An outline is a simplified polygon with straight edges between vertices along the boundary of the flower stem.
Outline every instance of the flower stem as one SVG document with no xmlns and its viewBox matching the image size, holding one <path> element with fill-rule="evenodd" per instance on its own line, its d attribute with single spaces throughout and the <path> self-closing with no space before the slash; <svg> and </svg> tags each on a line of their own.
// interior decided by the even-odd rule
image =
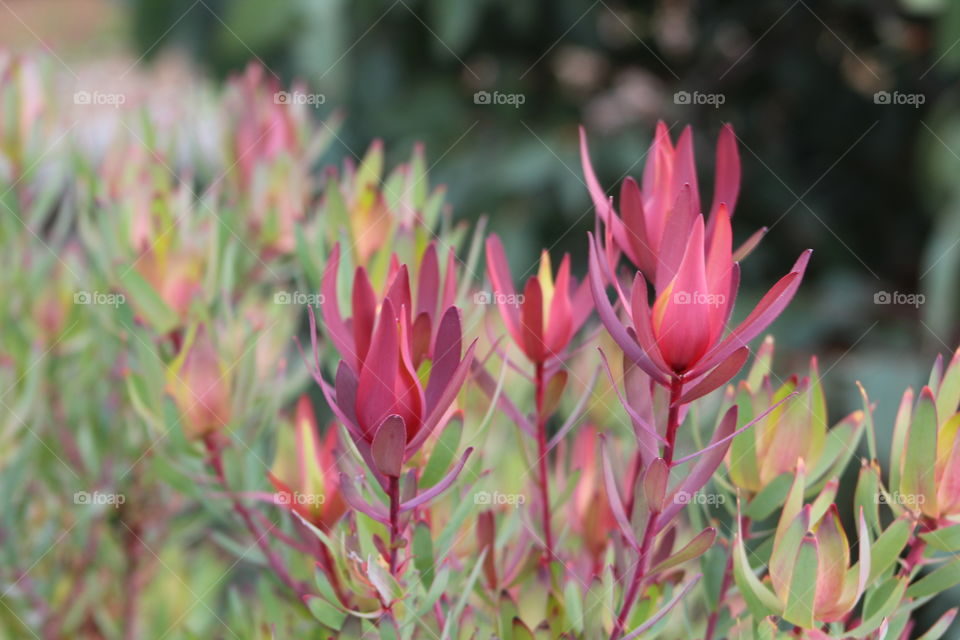
<svg viewBox="0 0 960 640">
<path fill-rule="evenodd" d="M 269 565 L 280 581 L 296 594 L 300 600 L 311 592 L 307 585 L 293 578 L 281 558 L 270 546 L 267 536 L 267 532 L 262 532 L 255 522 L 251 513 L 239 498 L 231 497 L 234 510 L 238 513 L 264 555 Z M 210 435 L 204 440 L 209 456 L 209 462 L 215 473 L 218 482 L 229 494 L 229 489 L 224 470 L 221 449 L 214 436 Z"/>
<path fill-rule="evenodd" d="M 928 518 L 924 518 L 920 523 L 920 532 L 913 534 L 908 544 L 909 551 L 904 561 L 900 574 L 901 577 L 910 577 L 913 571 L 922 559 L 926 549 L 926 543 L 920 536 L 920 534 L 936 529 L 936 524 Z"/>
<path fill-rule="evenodd" d="M 541 504 L 545 546 L 543 559 L 547 564 L 554 559 L 554 551 L 550 511 L 550 501 L 547 456 L 547 440 L 546 427 L 547 417 L 544 407 L 546 388 L 543 362 L 537 362 L 536 366 L 535 379 L 535 391 L 537 414 L 536 426 L 537 430 L 538 462 L 538 481 L 541 498 Z"/>
<path fill-rule="evenodd" d="M 395 576 L 397 570 L 398 550 L 400 529 L 399 520 L 399 478 L 391 476 L 388 480 L 388 489 L 390 504 L 389 520 L 390 538 L 389 563 L 390 573 Z"/>
<path fill-rule="evenodd" d="M 638 552 L 638 556 L 631 582 L 625 597 L 611 636 L 611 640 L 617 640 L 623 635 L 627 619 L 638 595 L 649 564 L 650 552 L 658 527 L 658 513 L 653 512 L 648 519 Z M 666 443 L 664 447 L 663 459 L 667 466 L 668 474 L 672 468 L 676 437 L 679 426 L 679 413 L 683 382 L 683 378 L 672 378 L 670 385 L 670 400 L 668 412 L 666 435 Z"/>
</svg>

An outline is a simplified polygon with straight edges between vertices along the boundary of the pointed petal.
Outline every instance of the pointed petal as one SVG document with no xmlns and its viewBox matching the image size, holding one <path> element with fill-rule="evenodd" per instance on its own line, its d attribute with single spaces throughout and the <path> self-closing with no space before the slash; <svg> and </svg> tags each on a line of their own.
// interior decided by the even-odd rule
<svg viewBox="0 0 960 640">
<path fill-rule="evenodd" d="M 436 407 L 443 390 L 450 381 L 453 374 L 461 362 L 462 344 L 462 333 L 460 313 L 459 308 L 451 306 L 444 313 L 440 321 L 434 346 L 431 373 L 426 389 L 426 410 L 427 414 L 431 413 Z"/>
<path fill-rule="evenodd" d="M 716 169 L 713 200 L 711 214 L 711 227 L 713 223 L 713 218 L 721 204 L 725 204 L 731 215 L 735 208 L 739 192 L 741 177 L 741 164 L 735 134 L 732 126 L 728 123 L 723 126 L 719 135 L 717 144 L 715 165 Z"/>
<path fill-rule="evenodd" d="M 570 257 L 567 253 L 561 262 L 553 292 L 546 324 L 546 348 L 548 356 L 559 356 L 567 346 L 572 336 L 573 327 L 570 294 Z"/>
<path fill-rule="evenodd" d="M 356 410 L 360 426 L 367 438 L 372 438 L 375 430 L 394 409 L 396 398 L 394 385 L 399 371 L 399 340 L 396 316 L 391 301 L 387 298 L 383 303 L 374 333 L 370 351 L 376 355 L 367 359 L 361 372 L 358 381 Z"/>
<path fill-rule="evenodd" d="M 707 291 L 703 244 L 704 238 L 703 218 L 697 217 L 676 276 L 667 288 L 659 293 L 653 308 L 653 329 L 659 349 L 666 363 L 676 372 L 686 371 L 709 349 L 711 333 L 710 300 Z"/>
<path fill-rule="evenodd" d="M 661 384 L 667 381 L 664 373 L 655 367 L 634 338 L 631 337 L 624 326 L 617 317 L 609 300 L 601 280 L 601 269 L 598 258 L 599 251 L 591 234 L 589 234 L 590 283 L 595 305 L 602 322 L 611 336 L 624 352 L 627 357 L 652 378 Z"/>
<path fill-rule="evenodd" d="M 492 300 L 498 300 L 502 297 L 509 301 L 516 300 L 516 294 L 509 268 L 501 241 L 496 234 L 492 234 L 486 240 L 487 273 L 493 289 L 492 294 Z M 523 340 L 520 328 L 519 310 L 515 304 L 496 304 L 508 331 L 518 345 L 523 345 Z"/>
<path fill-rule="evenodd" d="M 440 284 L 439 263 L 435 243 L 431 242 L 425 250 L 420 264 L 418 276 L 416 308 L 416 315 L 425 314 L 431 317 L 437 313 L 437 304 Z"/>
<path fill-rule="evenodd" d="M 690 372 L 692 376 L 700 375 L 728 357 L 735 350 L 745 346 L 757 335 L 767 328 L 789 303 L 798 288 L 811 253 L 808 249 L 800 257 L 795 264 L 792 271 L 774 285 L 745 319 Z"/>
<path fill-rule="evenodd" d="M 338 352 L 349 362 L 354 371 L 359 371 L 359 361 L 356 355 L 351 335 L 340 313 L 338 300 L 337 281 L 340 257 L 340 246 L 338 242 L 332 249 L 322 280 L 322 291 L 324 298 L 324 303 L 321 308 L 324 324 L 330 338 Z"/>
</svg>

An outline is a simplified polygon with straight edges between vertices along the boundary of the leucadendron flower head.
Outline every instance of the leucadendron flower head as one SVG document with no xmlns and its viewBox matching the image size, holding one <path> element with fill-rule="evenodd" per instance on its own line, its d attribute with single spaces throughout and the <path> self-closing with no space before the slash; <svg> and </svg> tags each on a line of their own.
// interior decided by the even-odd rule
<svg viewBox="0 0 960 640">
<path fill-rule="evenodd" d="M 742 366 L 749 352 L 748 343 L 768 326 L 786 307 L 798 288 L 810 256 L 810 251 L 803 252 L 789 272 L 774 285 L 740 324 L 730 329 L 729 324 L 739 286 L 739 266 L 732 260 L 729 219 L 721 206 L 717 226 L 720 230 L 708 252 L 704 242 L 704 225 L 702 216 L 697 216 L 673 277 L 651 306 L 648 301 L 648 287 L 641 273 L 637 272 L 629 294 L 622 289 L 609 268 L 599 258 L 605 253 L 598 239 L 590 237 L 590 282 L 600 319 L 624 353 L 657 382 L 665 385 L 670 379 L 683 378 L 687 389 L 700 387 L 701 395 L 727 382 Z M 613 283 L 628 317 L 626 325 L 619 319 L 606 295 L 606 282 Z"/>
<path fill-rule="evenodd" d="M 688 235 L 694 222 L 694 216 L 702 211 L 694 157 L 692 127 L 685 127 L 676 144 L 672 143 L 667 125 L 660 120 L 646 158 L 641 185 L 630 176 L 621 185 L 618 214 L 597 180 L 589 157 L 585 129 L 580 128 L 581 161 L 590 196 L 600 218 L 608 228 L 616 245 L 656 288 L 658 292 L 663 290 L 672 278 L 674 267 L 665 257 L 673 253 Z M 721 129 L 716 152 L 714 196 L 706 236 L 711 239 L 718 230 L 716 225 L 721 206 L 729 217 L 733 215 L 740 188 L 741 169 L 735 134 L 731 125 L 727 124 Z M 765 229 L 761 229 L 736 251 L 737 262 L 747 255 L 763 236 Z"/>
<path fill-rule="evenodd" d="M 339 471 L 336 458 L 339 448 L 338 427 L 330 424 L 325 435 L 320 435 L 313 409 L 308 396 L 303 394 L 297 402 L 292 429 L 284 429 L 279 433 L 276 458 L 272 469 L 267 475 L 276 490 L 276 502 L 301 516 L 322 531 L 329 531 L 346 512 L 347 506 L 339 490 Z"/>
<path fill-rule="evenodd" d="M 550 257 L 546 251 L 542 251 L 539 272 L 528 279 L 521 295 L 516 293 L 502 244 L 498 236 L 493 234 L 486 241 L 487 269 L 493 291 L 488 293 L 484 302 L 496 304 L 509 334 L 530 361 L 538 363 L 562 357 L 575 333 L 583 324 L 592 310 L 592 303 L 586 282 L 579 285 L 570 273 L 570 256 L 565 254 L 554 281 Z"/>
<path fill-rule="evenodd" d="M 944 371 L 941 357 L 936 362 L 927 385 L 922 388 L 914 405 L 914 391 L 908 388 L 904 394 L 896 419 L 891 448 L 890 489 L 899 492 L 899 499 L 890 502 L 895 511 L 908 510 L 932 520 L 947 523 L 960 520 L 960 415 L 960 349 Z"/>
<path fill-rule="evenodd" d="M 828 430 L 828 411 L 817 358 L 811 357 L 808 375 L 800 377 L 794 374 L 775 388 L 770 371 L 774 348 L 773 338 L 768 336 L 758 350 L 754 364 L 746 380 L 741 381 L 733 395 L 744 424 L 770 407 L 776 405 L 792 394 L 797 395 L 780 404 L 754 426 L 734 438 L 728 458 L 730 480 L 738 487 L 757 494 L 782 474 L 793 474 L 798 458 L 805 459 L 809 472 L 806 479 L 813 487 L 825 477 L 838 473 L 849 461 L 864 430 L 864 410 L 854 411 Z"/>
<path fill-rule="evenodd" d="M 188 333 L 180 353 L 167 369 L 167 388 L 180 414 L 184 432 L 189 439 L 199 439 L 221 430 L 229 424 L 232 415 L 231 400 L 231 379 L 229 370 L 221 359 L 216 346 L 205 326 L 201 325 Z"/>
<path fill-rule="evenodd" d="M 363 267 L 356 269 L 352 299 L 352 317 L 345 319 L 340 314 L 336 281 L 340 249 L 335 247 L 324 278 L 322 314 L 328 336 L 342 357 L 332 386 L 322 378 L 315 336 L 313 343 L 315 359 L 313 374 L 338 418 L 343 422 L 372 469 L 386 476 L 398 476 L 400 464 L 418 451 L 435 428 L 451 419 L 452 406 L 466 378 L 473 356 L 476 340 L 464 352 L 460 309 L 450 303 L 454 286 L 442 285 L 434 251 L 430 247 L 422 260 L 415 297 L 411 291 L 407 266 L 397 264 L 388 280 L 382 300 L 374 291 Z"/>
<path fill-rule="evenodd" d="M 816 629 L 827 623 L 841 620 L 851 612 L 865 591 L 871 571 L 871 542 L 867 523 L 862 509 L 858 518 L 859 560 L 851 566 L 850 545 L 841 523 L 837 508 L 833 501 L 836 494 L 836 483 L 830 483 L 811 504 L 803 504 L 806 482 L 804 461 L 799 459 L 796 466 L 796 477 L 787 497 L 778 524 L 768 565 L 769 577 L 762 583 L 750 567 L 743 542 L 742 519 L 738 529 L 734 559 L 734 572 L 738 585 L 745 594 L 749 594 L 748 602 L 756 617 L 775 615 L 803 629 Z"/>
<path fill-rule="evenodd" d="M 591 286 L 600 319 L 626 355 L 659 384 L 669 384 L 671 380 L 682 380 L 684 388 L 702 395 L 727 382 L 742 366 L 748 354 L 747 343 L 766 328 L 785 308 L 798 288 L 810 256 L 809 250 L 801 254 L 788 274 L 781 278 L 737 327 L 729 326 L 739 285 L 739 262 L 743 251 L 733 251 L 729 201 L 737 196 L 730 183 L 739 181 L 739 170 L 721 178 L 725 185 L 721 187 L 712 212 L 708 224 L 701 213 L 692 158 L 692 142 L 681 142 L 681 151 L 659 152 L 665 166 L 652 172 L 667 171 L 670 179 L 649 179 L 650 202 L 669 203 L 669 219 L 654 225 L 663 231 L 657 244 L 644 243 L 652 258 L 635 257 L 639 266 L 628 292 L 616 272 L 618 252 L 630 244 L 624 224 L 616 218 L 586 161 L 585 170 L 599 219 L 607 227 L 589 240 Z M 630 322 L 621 322 L 606 296 L 606 285 L 613 285 Z M 651 209 L 652 220 L 668 210 L 659 204 Z M 647 278 L 653 279 L 653 303 L 649 305 Z"/>
</svg>

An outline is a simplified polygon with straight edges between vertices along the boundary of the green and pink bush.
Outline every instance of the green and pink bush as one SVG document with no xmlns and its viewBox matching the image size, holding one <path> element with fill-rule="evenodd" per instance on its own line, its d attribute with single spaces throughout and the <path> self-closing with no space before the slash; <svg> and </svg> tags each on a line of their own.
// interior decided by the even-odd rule
<svg viewBox="0 0 960 640">
<path fill-rule="evenodd" d="M 603 186 L 593 174 L 586 132 L 580 131 L 582 170 L 597 221 L 577 257 L 543 254 L 510 264 L 500 237 L 454 219 L 441 189 L 428 184 L 426 151 L 418 146 L 407 163 L 388 170 L 381 143 L 335 167 L 317 164 L 338 123 L 321 122 L 255 65 L 217 92 L 197 88 L 188 119 L 146 99 L 132 110 L 76 93 L 29 58 L 0 57 L 0 314 L 0 438 L 1 623 L 6 637 L 513 638 L 813 638 L 944 638 L 956 607 L 927 630 L 916 629 L 915 610 L 960 580 L 960 355 L 934 364 L 926 387 L 905 391 L 895 424 L 873 424 L 873 402 L 861 387 L 862 408 L 842 418 L 828 408 L 819 361 L 796 373 L 780 369 L 768 331 L 801 286 L 809 250 L 752 305 L 738 299 L 740 273 L 765 232 L 732 225 L 742 181 L 736 134 L 730 125 L 719 128 L 710 208 L 701 199 L 689 127 L 674 140 L 665 124 L 657 126 L 639 178 Z M 876 433 L 893 433 L 890 459 L 879 461 Z M 81 131 L 97 118 L 109 123 L 94 142 Z"/>
</svg>

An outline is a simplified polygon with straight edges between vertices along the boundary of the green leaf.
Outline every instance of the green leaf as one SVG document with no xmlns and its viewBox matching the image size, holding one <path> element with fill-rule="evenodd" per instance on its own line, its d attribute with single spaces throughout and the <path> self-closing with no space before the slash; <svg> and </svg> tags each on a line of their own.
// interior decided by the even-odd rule
<svg viewBox="0 0 960 640">
<path fill-rule="evenodd" d="M 746 381 L 752 391 L 756 391 L 760 389 L 763 379 L 770 374 L 774 350 L 774 339 L 772 335 L 767 335 L 756 352 L 755 360 L 748 374 Z"/>
<path fill-rule="evenodd" d="M 435 573 L 435 564 L 431 534 L 429 526 L 425 522 L 420 522 L 415 526 L 412 542 L 414 557 L 414 565 L 420 575 L 420 579 L 428 590 L 432 585 Z"/>
<path fill-rule="evenodd" d="M 935 478 L 938 424 L 936 410 L 932 393 L 928 387 L 924 387 L 919 398 L 907 436 L 900 490 L 903 497 L 909 499 L 910 504 L 919 504 L 926 515 L 935 516 L 937 496 Z"/>
<path fill-rule="evenodd" d="M 420 480 L 421 488 L 426 489 L 434 485 L 443 478 L 449 468 L 460 442 L 463 425 L 463 416 L 457 415 L 449 421 L 446 427 L 437 439 L 426 466 Z"/>
<path fill-rule="evenodd" d="M 731 480 L 738 486 L 749 489 L 761 487 L 756 449 L 758 425 L 734 437 L 731 443 L 729 472 Z M 753 400 L 746 383 L 741 383 L 736 399 L 738 410 L 739 427 L 748 424 L 753 418 Z M 753 502 L 747 508 L 748 516 Z"/>
<path fill-rule="evenodd" d="M 938 551 L 951 552 L 960 551 L 960 524 L 934 530 L 933 531 L 919 534 L 920 536 L 927 544 L 931 548 Z"/>
<path fill-rule="evenodd" d="M 909 540 L 915 524 L 903 517 L 893 522 L 877 539 L 874 543 L 871 550 L 871 570 L 868 584 L 872 584 L 875 580 L 883 575 L 897 560 Z"/>
<path fill-rule="evenodd" d="M 568 581 L 564 589 L 564 598 L 566 613 L 569 625 L 578 633 L 583 633 L 584 629 L 583 604 L 583 597 L 574 581 Z"/>
<path fill-rule="evenodd" d="M 914 395 L 912 389 L 908 388 L 904 393 L 895 419 L 891 443 L 891 450 L 889 472 L 889 487 L 896 491 L 900 486 L 901 467 L 903 459 L 903 454 L 909 429 Z"/>
<path fill-rule="evenodd" d="M 861 624 L 851 630 L 844 632 L 842 637 L 864 638 L 880 627 L 886 618 L 891 615 L 902 600 L 908 582 L 906 578 L 892 577 L 874 589 L 868 591 L 864 601 L 862 619 Z"/>
<path fill-rule="evenodd" d="M 487 549 L 484 549 L 480 554 L 465 584 L 463 584 L 460 598 L 455 606 L 448 616 L 440 640 L 450 640 L 452 631 L 452 625 L 459 624 L 461 615 L 466 605 L 468 598 L 474 587 L 483 567 L 483 563 L 487 553 Z M 517 638 L 516 631 L 514 629 L 514 637 Z"/>
<path fill-rule="evenodd" d="M 943 379 L 937 391 L 936 407 L 937 411 L 937 415 L 945 418 L 954 414 L 957 410 L 960 399 L 960 350 L 956 350 L 944 374 Z"/>
<path fill-rule="evenodd" d="M 793 474 L 785 473 L 775 478 L 759 493 L 750 500 L 745 510 L 745 515 L 755 521 L 760 521 L 765 519 L 783 506 L 793 480 Z"/>
<path fill-rule="evenodd" d="M 816 540 L 811 537 L 806 537 L 802 542 L 796 557 L 783 618 L 789 622 L 807 629 L 813 628 L 814 623 L 814 602 L 816 590 L 818 563 L 818 556 Z"/>
<path fill-rule="evenodd" d="M 907 596 L 911 598 L 921 598 L 937 594 L 946 590 L 960 583 L 960 559 L 955 559 L 932 572 L 921 579 L 909 587 L 907 591 Z"/>
<path fill-rule="evenodd" d="M 367 562 L 367 577 L 377 590 L 382 600 L 389 604 L 403 597 L 403 590 L 392 575 L 370 555 Z"/>
<path fill-rule="evenodd" d="M 322 598 L 317 596 L 310 595 L 306 597 L 306 603 L 310 611 L 319 622 L 328 627 L 334 630 L 339 630 L 347 616 L 347 614 Z"/>
<path fill-rule="evenodd" d="M 762 618 L 772 615 L 779 615 L 782 610 L 782 605 L 772 591 L 758 579 L 750 565 L 746 555 L 741 530 L 735 538 L 734 573 L 735 582 L 743 595 L 747 605 L 754 617 Z"/>
<path fill-rule="evenodd" d="M 686 545 L 674 554 L 657 565 L 650 571 L 650 575 L 654 575 L 683 563 L 699 557 L 711 547 L 716 538 L 716 529 L 711 527 L 703 530 Z"/>
<path fill-rule="evenodd" d="M 179 324 L 179 319 L 177 315 L 163 300 L 153 287 L 135 269 L 129 268 L 120 273 L 120 280 L 124 289 L 130 296 L 135 307 L 156 332 L 160 334 L 167 334 Z"/>
<path fill-rule="evenodd" d="M 879 517 L 879 501 L 880 471 L 876 463 L 868 463 L 865 459 L 860 469 L 854 496 L 855 513 L 862 509 L 866 519 L 873 532 L 877 534 L 882 530 Z"/>
</svg>

